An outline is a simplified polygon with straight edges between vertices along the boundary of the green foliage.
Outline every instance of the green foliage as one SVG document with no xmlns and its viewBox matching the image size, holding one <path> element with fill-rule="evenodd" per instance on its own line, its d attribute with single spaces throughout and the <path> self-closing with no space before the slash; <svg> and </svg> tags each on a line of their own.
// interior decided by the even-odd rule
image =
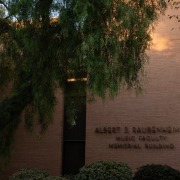
<svg viewBox="0 0 180 180">
<path fill-rule="evenodd" d="M 4 10 L 3 6 L 0 5 L 0 18 L 3 18 L 5 15 L 5 8 Z"/>
<path fill-rule="evenodd" d="M 179 171 L 174 169 L 169 166 L 165 165 L 153 164 L 149 165 L 146 165 L 139 168 L 135 174 L 133 179 L 136 180 L 176 180 L 180 179 L 180 173 Z"/>
<path fill-rule="evenodd" d="M 37 169 L 32 169 L 26 168 L 28 169 L 22 169 L 18 171 L 9 178 L 9 180 L 42 180 L 46 179 L 47 176 L 48 178 L 48 173 L 46 171 Z M 55 178 L 54 180 L 56 180 Z"/>
<path fill-rule="evenodd" d="M 89 165 L 84 166 L 81 170 L 80 168 L 80 172 L 77 176 L 77 180 L 96 180 L 94 179 L 103 180 L 111 180 L 109 179 L 116 180 L 132 180 L 132 170 L 125 164 L 117 162 L 109 161 L 98 161 L 100 162 L 96 162 Z"/>
<path fill-rule="evenodd" d="M 45 180 L 71 180 L 63 177 L 61 177 L 53 176 L 49 176 L 45 178 L 42 179 Z"/>
<path fill-rule="evenodd" d="M 49 175 L 46 171 L 38 169 L 26 168 L 24 169 L 22 169 L 13 174 L 9 179 L 10 180 L 72 180 L 72 179 L 64 177 L 53 176 L 49 176 Z"/>
<path fill-rule="evenodd" d="M 31 100 L 31 96 L 30 92 L 28 95 L 19 85 L 18 92 L 14 93 L 13 96 L 7 98 L 3 101 L 1 102 L 0 107 L 0 152 L 0 160 L 1 158 L 0 165 L 1 169 L 7 161 L 8 157 L 10 157 L 11 145 L 11 143 L 13 139 L 15 131 L 19 124 L 21 116 L 21 113 L 24 108 L 29 102 Z M 28 85 L 26 86 L 27 90 L 29 88 Z"/>
<path fill-rule="evenodd" d="M 78 175 L 69 174 L 68 175 L 64 175 L 63 178 L 65 178 L 67 180 L 77 180 L 76 177 Z"/>
<path fill-rule="evenodd" d="M 140 78 L 143 72 L 143 65 L 147 58 L 145 51 L 149 46 L 151 39 L 150 35 L 153 25 L 166 8 L 166 4 L 165 0 L 155 0 L 151 1 L 133 0 L 129 1 L 125 0 L 89 0 L 85 1 L 69 0 L 60 1 L 46 0 L 10 0 L 0 2 L 7 11 L 8 17 L 0 19 L 0 94 L 9 83 L 13 85 L 11 93 L 7 98 L 0 99 L 0 137 L 7 137 L 6 140 L 0 139 L 0 155 L 9 154 L 12 138 L 20 120 L 23 111 L 26 115 L 25 121 L 27 129 L 32 129 L 34 117 L 38 117 L 38 121 L 42 131 L 41 132 L 45 131 L 52 120 L 52 116 L 56 100 L 55 93 L 58 88 L 64 89 L 64 85 L 68 78 L 73 78 L 80 79 L 87 76 L 87 91 L 91 96 L 97 95 L 103 98 L 108 94 L 113 97 L 117 95 L 122 87 L 139 89 L 141 83 Z M 58 17 L 54 18 L 55 13 Z M 6 148 L 8 153 L 4 152 Z"/>
</svg>

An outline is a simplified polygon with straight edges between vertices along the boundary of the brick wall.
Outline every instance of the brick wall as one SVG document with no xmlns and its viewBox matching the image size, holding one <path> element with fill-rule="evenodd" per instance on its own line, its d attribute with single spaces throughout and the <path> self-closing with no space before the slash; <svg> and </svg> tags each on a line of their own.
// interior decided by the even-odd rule
<svg viewBox="0 0 180 180">
<path fill-rule="evenodd" d="M 86 117 L 86 164 L 99 160 L 112 160 L 124 162 L 130 165 L 134 170 L 140 166 L 149 163 L 156 163 L 167 164 L 175 168 L 180 169 L 180 132 L 174 132 L 174 127 L 179 130 L 180 126 L 180 53 L 179 49 L 180 45 L 178 37 L 179 29 L 172 31 L 170 29 L 177 26 L 172 20 L 165 23 L 160 23 L 156 31 L 154 45 L 151 52 L 149 53 L 150 59 L 145 68 L 147 75 L 144 82 L 143 89 L 143 93 L 137 95 L 132 91 L 121 91 L 120 95 L 113 100 L 109 99 L 103 101 L 98 98 L 92 104 L 87 104 Z M 49 128 L 48 132 L 39 140 L 37 131 L 32 135 L 27 134 L 23 126 L 23 122 L 18 129 L 15 138 L 15 142 L 10 163 L 4 175 L 5 180 L 9 174 L 13 173 L 18 169 L 28 167 L 33 167 L 47 169 L 51 175 L 61 175 L 62 151 L 63 121 L 63 95 L 58 91 L 58 103 L 56 107 L 53 124 Z M 132 128 L 139 128 L 153 127 L 158 128 L 172 128 L 172 132 L 141 133 L 134 133 Z M 95 128 L 121 127 L 121 130 L 117 133 L 95 133 Z M 138 144 L 141 149 L 130 148 L 126 149 L 116 148 L 109 148 L 109 144 Z M 163 148 L 159 149 L 149 149 L 145 148 L 145 144 L 172 144 L 174 148 L 170 149 Z M 117 141 L 115 137 L 131 137 L 135 138 L 135 141 Z M 143 137 L 157 138 L 156 141 L 148 140 L 139 140 Z M 126 126 L 129 130 L 129 133 L 123 133 Z M 164 137 L 161 140 L 157 141 L 160 136 Z"/>
<path fill-rule="evenodd" d="M 150 60 L 145 66 L 146 75 L 143 87 L 143 92 L 137 96 L 133 91 L 121 91 L 119 96 L 113 100 L 107 100 L 103 101 L 98 98 L 97 97 L 95 102 L 87 105 L 86 144 L 86 164 L 99 160 L 114 160 L 124 162 L 130 165 L 134 170 L 140 166 L 149 163 L 156 163 L 167 164 L 175 168 L 180 169 L 180 134 L 179 130 L 180 126 L 180 53 L 179 49 L 180 45 L 178 28 L 175 22 L 167 20 L 160 23 L 155 32 L 155 38 L 154 45 L 149 53 Z M 174 127 L 178 128 L 178 132 L 170 131 L 172 132 L 156 133 L 133 133 L 131 128 L 146 127 L 152 127 L 154 126 L 160 128 Z M 95 133 L 96 127 L 121 127 L 121 133 Z M 139 144 L 142 149 L 133 149 L 109 148 L 109 144 Z M 170 144 L 174 146 L 174 149 L 168 149 L 164 148 L 158 149 L 149 149 L 145 148 L 145 144 Z M 134 136 L 135 141 L 117 141 L 115 137 Z M 143 141 L 140 136 L 144 136 L 150 138 L 164 136 L 164 140 L 157 141 L 147 140 Z M 126 134 L 122 131 L 125 127 L 129 127 L 130 133 Z M 173 26 L 174 31 L 170 30 Z"/>
<path fill-rule="evenodd" d="M 47 170 L 51 175 L 60 175 L 61 173 L 61 169 L 62 149 L 63 127 L 63 96 L 61 92 L 57 92 L 57 96 L 58 100 L 54 115 L 54 120 L 45 134 L 40 138 L 39 137 L 39 132 L 38 128 L 35 128 L 35 130 L 33 134 L 28 134 L 24 128 L 24 124 L 22 122 L 20 125 L 16 133 L 15 138 L 14 146 L 12 150 L 12 156 L 9 164 L 4 173 L 3 179 L 5 180 L 9 178 L 7 177 L 12 174 L 18 170 L 18 169 L 25 168 L 38 168 Z"/>
</svg>

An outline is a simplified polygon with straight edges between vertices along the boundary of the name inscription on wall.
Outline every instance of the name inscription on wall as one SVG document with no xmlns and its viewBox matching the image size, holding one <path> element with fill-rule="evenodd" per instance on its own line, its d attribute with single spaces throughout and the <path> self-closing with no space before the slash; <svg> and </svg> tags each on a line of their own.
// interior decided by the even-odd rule
<svg viewBox="0 0 180 180">
<path fill-rule="evenodd" d="M 157 150 L 172 150 L 176 149 L 174 144 L 175 143 L 169 142 L 169 137 L 178 133 L 180 134 L 180 127 L 174 127 L 170 126 L 166 127 L 158 127 L 154 126 L 150 127 L 120 127 L 116 126 L 118 127 L 98 127 L 95 129 L 95 133 L 101 135 L 110 134 L 114 136 L 114 143 L 109 143 L 108 147 L 112 149 L 135 149 L 139 150 L 143 149 L 150 150 L 154 149 Z"/>
</svg>

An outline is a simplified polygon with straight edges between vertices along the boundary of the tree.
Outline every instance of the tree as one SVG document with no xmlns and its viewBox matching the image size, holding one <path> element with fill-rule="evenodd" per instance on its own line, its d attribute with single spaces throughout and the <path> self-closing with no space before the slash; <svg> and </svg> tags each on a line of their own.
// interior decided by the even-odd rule
<svg viewBox="0 0 180 180">
<path fill-rule="evenodd" d="M 3 18 L 5 15 L 5 11 L 3 7 L 4 6 L 0 6 L 0 18 Z"/>
<path fill-rule="evenodd" d="M 87 91 L 92 95 L 97 95 L 104 98 L 107 92 L 112 96 L 117 95 L 121 87 L 138 88 L 140 84 L 141 71 L 143 70 L 143 64 L 147 58 L 145 51 L 149 46 L 151 39 L 150 34 L 157 19 L 165 10 L 167 5 L 165 0 L 97 0 L 83 0 L 79 1 L 73 0 L 26 0 L 22 1 L 12 0 L 0 2 L 6 9 L 8 17 L 0 19 L 0 90 L 2 91 L 10 84 L 12 88 L 11 92 L 1 100 L 0 109 L 0 156 L 5 157 L 10 154 L 10 147 L 14 133 L 20 121 L 22 112 L 26 112 L 25 121 L 28 128 L 32 128 L 34 116 L 38 116 L 39 123 L 43 132 L 47 128 L 52 119 L 53 110 L 56 102 L 55 93 L 57 88 L 64 89 L 64 85 L 68 78 L 75 78 L 80 81 L 82 77 L 87 77 Z"/>
<path fill-rule="evenodd" d="M 168 0 L 168 2 L 172 9 L 179 10 L 180 6 L 180 2 L 173 0 Z M 171 20 L 173 18 L 176 19 L 177 22 L 180 22 L 180 15 L 178 14 L 170 14 L 172 15 L 168 15 Z M 179 26 L 179 28 L 180 28 L 180 27 Z"/>
</svg>

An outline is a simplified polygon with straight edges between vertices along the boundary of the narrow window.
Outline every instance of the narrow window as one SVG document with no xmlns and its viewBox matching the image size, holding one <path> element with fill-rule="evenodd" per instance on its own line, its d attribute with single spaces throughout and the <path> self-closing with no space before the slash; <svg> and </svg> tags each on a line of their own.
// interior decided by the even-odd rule
<svg viewBox="0 0 180 180">
<path fill-rule="evenodd" d="M 85 137 L 86 115 L 86 97 L 85 86 L 85 82 L 68 82 L 65 89 L 65 95 L 64 116 L 64 126 L 63 157 L 63 174 L 76 174 L 78 173 L 80 168 L 85 164 Z"/>
</svg>

